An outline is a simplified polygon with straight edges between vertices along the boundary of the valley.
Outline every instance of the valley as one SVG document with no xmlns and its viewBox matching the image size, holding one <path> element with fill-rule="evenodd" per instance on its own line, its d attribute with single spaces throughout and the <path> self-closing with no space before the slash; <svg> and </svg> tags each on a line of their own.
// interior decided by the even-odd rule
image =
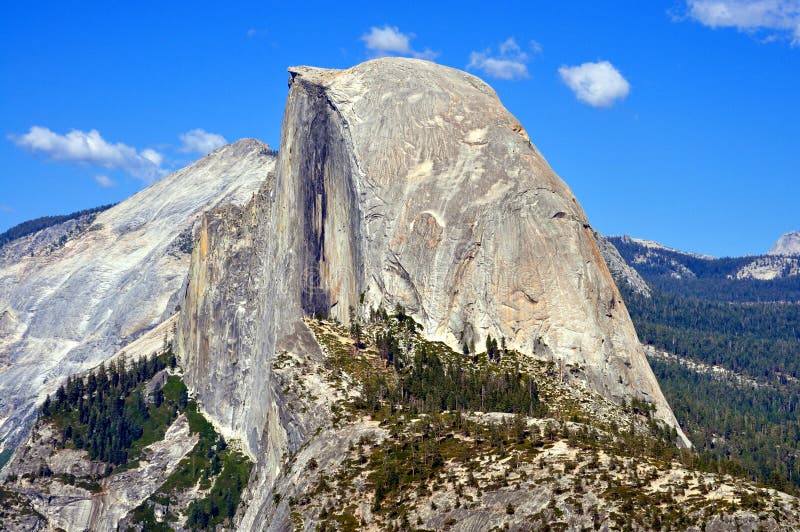
<svg viewBox="0 0 800 532">
<path fill-rule="evenodd" d="M 693 444 L 722 470 L 734 470 L 747 475 L 752 480 L 793 492 L 800 488 L 800 464 L 797 459 L 800 443 L 798 400 L 800 393 L 798 355 L 800 347 L 800 277 L 791 271 L 772 279 L 745 279 L 734 275 L 742 266 L 755 262 L 781 264 L 785 257 L 773 256 L 716 259 L 639 245 L 630 238 L 610 238 L 630 266 L 636 269 L 653 289 L 649 295 L 636 294 L 621 281 L 627 304 L 641 341 L 651 347 L 649 360 L 669 401 L 682 425 L 692 436 Z M 685 272 L 678 278 L 676 271 Z"/>
</svg>

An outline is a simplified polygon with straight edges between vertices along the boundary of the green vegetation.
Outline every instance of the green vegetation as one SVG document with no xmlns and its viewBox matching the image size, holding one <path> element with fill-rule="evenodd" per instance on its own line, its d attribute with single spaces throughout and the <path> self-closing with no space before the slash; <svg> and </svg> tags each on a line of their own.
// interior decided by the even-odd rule
<svg viewBox="0 0 800 532">
<path fill-rule="evenodd" d="M 0 468 L 1 470 L 10 459 L 13 454 L 13 450 L 11 449 L 5 449 L 4 451 L 0 452 Z"/>
<path fill-rule="evenodd" d="M 137 360 L 129 364 L 122 358 L 108 368 L 103 365 L 87 376 L 71 378 L 57 392 L 53 398 L 47 397 L 41 408 L 41 421 L 53 423 L 61 434 L 61 446 L 87 450 L 91 458 L 109 463 L 105 474 L 136 466 L 143 449 L 152 443 L 163 440 L 167 429 L 181 412 L 186 416 L 191 433 L 198 435 L 198 442 L 155 493 L 134 510 L 134 521 L 148 530 L 172 530 L 171 526 L 156 519 L 154 509 L 156 503 L 169 508 L 176 494 L 198 487 L 203 497 L 191 502 L 187 509 L 187 526 L 194 530 L 213 530 L 217 525 L 228 523 L 235 513 L 250 475 L 252 464 L 240 451 L 233 450 L 199 411 L 195 402 L 189 399 L 186 386 L 178 375 L 166 375 L 162 386 L 152 386 L 152 392 L 146 397 L 146 388 L 156 374 L 168 367 L 174 368 L 177 361 L 168 345 L 160 354 Z M 85 479 L 63 474 L 56 476 L 60 481 L 96 492 L 102 490 L 96 479 Z M 53 476 L 46 465 L 36 476 Z M 170 511 L 168 519 L 176 522 L 179 517 Z"/>
<path fill-rule="evenodd" d="M 215 453 L 211 459 L 211 475 L 215 471 L 219 472 L 209 493 L 203 498 L 193 502 L 189 505 L 187 526 L 193 529 L 213 529 L 217 524 L 221 524 L 232 518 L 235 514 L 240 501 L 242 491 L 248 482 L 252 465 L 242 454 L 238 453 L 225 453 L 221 461 L 221 472 L 219 454 Z"/>
<path fill-rule="evenodd" d="M 95 215 L 114 206 L 116 204 L 109 204 L 93 208 L 79 211 L 67 215 L 47 216 L 38 218 L 24 222 L 12 227 L 0 235 L 0 249 L 9 242 L 58 224 L 86 215 Z"/>
<path fill-rule="evenodd" d="M 411 415 L 449 411 L 488 411 L 526 414 L 532 416 L 541 416 L 547 411 L 539 399 L 538 388 L 532 376 L 521 369 L 519 364 L 500 364 L 501 354 L 496 342 L 488 338 L 489 353 L 471 356 L 453 352 L 444 343 L 424 341 L 417 333 L 418 325 L 398 308 L 391 319 L 383 310 L 373 314 L 368 329 L 374 331 L 375 346 L 385 366 L 385 371 L 360 371 L 358 376 L 364 381 L 364 393 L 355 406 L 375 413 L 388 404 L 407 410 Z M 361 324 L 354 324 L 350 330 L 361 330 Z M 401 343 L 409 347 L 401 349 Z"/>
<path fill-rule="evenodd" d="M 103 461 L 118 466 L 136 459 L 142 448 L 163 438 L 166 429 L 176 416 L 179 408 L 185 407 L 185 397 L 168 397 L 159 389 L 154 394 L 152 404 L 148 404 L 144 396 L 145 383 L 169 364 L 172 354 L 169 349 L 160 354 L 137 360 L 128 365 L 123 356 L 108 369 L 103 365 L 86 377 L 70 377 L 65 385 L 60 386 L 54 398 L 47 397 L 41 408 L 42 420 L 52 421 L 61 432 L 61 446 L 88 450 L 90 458 Z"/>
<path fill-rule="evenodd" d="M 102 487 L 97 480 L 80 478 L 72 474 L 60 474 L 55 476 L 55 478 L 59 479 L 62 483 L 71 485 L 85 489 L 94 493 L 98 493 L 102 491 Z"/>
<path fill-rule="evenodd" d="M 739 373 L 743 373 L 758 379 L 767 379 L 786 382 L 800 376 L 800 305 L 775 302 L 765 303 L 721 303 L 690 298 L 654 291 L 650 298 L 627 292 L 623 295 L 642 341 L 664 350 L 684 357 L 688 356 L 708 364 L 719 365 Z"/>
<path fill-rule="evenodd" d="M 650 299 L 623 289 L 625 300 L 640 338 L 643 342 L 684 359 L 711 366 L 718 366 L 752 380 L 745 383 L 732 374 L 703 373 L 667 360 L 651 360 L 651 365 L 673 410 L 700 453 L 699 459 L 707 469 L 744 475 L 752 480 L 793 493 L 800 493 L 800 343 L 800 276 L 764 281 L 727 278 L 756 257 L 709 259 L 660 250 L 648 254 L 645 262 L 634 262 L 634 256 L 645 253 L 638 244 L 612 239 L 622 255 L 654 289 Z M 696 277 L 677 278 L 671 275 L 676 263 L 690 269 Z"/>
<path fill-rule="evenodd" d="M 381 311 L 373 313 L 369 322 L 346 330 L 320 318 L 308 322 L 327 354 L 326 363 L 333 377 L 345 372 L 359 383 L 362 397 L 346 402 L 352 421 L 367 416 L 379 422 L 390 436 L 380 443 L 365 435 L 350 451 L 337 473 L 320 471 L 308 501 L 346 500 L 358 477 L 372 490 L 372 511 L 381 526 L 400 523 L 400 528 L 412 529 L 419 496 L 429 496 L 444 484 L 455 482 L 460 506 L 476 499 L 463 493 L 465 489 L 476 493 L 511 486 L 509 476 L 486 478 L 482 471 L 486 461 L 514 464 L 534 464 L 542 450 L 564 439 L 588 461 L 580 466 L 594 471 L 586 480 L 602 478 L 610 499 L 642 509 L 657 508 L 645 516 L 621 515 L 616 523 L 622 528 L 632 523 L 651 528 L 655 523 L 685 527 L 698 521 L 687 517 L 688 513 L 712 504 L 702 499 L 683 510 L 668 506 L 664 493 L 642 493 L 636 464 L 677 464 L 712 471 L 714 466 L 700 463 L 695 453 L 675 447 L 676 432 L 653 418 L 654 405 L 635 399 L 619 411 L 631 424 L 624 426 L 594 418 L 568 393 L 560 395 L 552 388 L 558 374 L 551 363 L 533 360 L 505 347 L 505 342 L 487 338 L 487 353 L 455 352 L 443 344 L 423 339 L 412 319 L 397 309 L 392 317 Z M 321 502 L 319 530 L 358 528 L 353 508 Z M 608 469 L 597 457 L 600 450 L 628 460 L 626 476 L 607 476 Z M 539 525 L 558 523 L 560 510 L 554 508 L 539 515 Z M 300 522 L 305 503 L 290 502 L 294 522 Z M 454 470 L 468 479 L 463 485 L 453 480 Z M 513 504 L 504 506 L 506 516 L 519 512 Z M 305 465 L 309 472 L 318 471 L 316 460 Z M 578 464 L 565 465 L 564 472 L 577 470 Z M 497 412 L 482 419 L 477 411 Z M 540 386 L 545 386 L 547 399 L 542 399 Z M 583 421 L 591 424 L 573 425 L 570 421 Z M 540 419 L 548 414 L 556 419 Z"/>
<path fill-rule="evenodd" d="M 641 340 L 664 351 L 708 365 L 717 365 L 756 380 L 759 385 L 740 383 L 735 378 L 697 372 L 676 364 L 651 359 L 651 365 L 676 416 L 690 435 L 708 469 L 741 475 L 775 488 L 797 493 L 800 488 L 800 384 L 796 377 L 800 374 L 800 304 L 773 303 L 720 303 L 667 294 L 654 290 L 650 299 L 626 291 L 625 300 Z"/>
<path fill-rule="evenodd" d="M 210 490 L 202 498 L 192 501 L 187 509 L 187 526 L 193 530 L 212 530 L 219 524 L 225 524 L 233 517 L 241 499 L 241 494 L 249 479 L 252 463 L 239 451 L 231 449 L 226 442 L 198 410 L 195 401 L 189 400 L 182 412 L 186 415 L 191 432 L 199 436 L 198 442 L 155 493 L 135 509 L 134 521 L 143 525 L 146 530 L 172 530 L 165 525 L 156 521 L 153 508 L 156 503 L 169 507 L 175 495 L 198 486 L 202 490 Z M 182 381 L 171 377 L 164 387 L 165 400 L 185 397 L 186 389 Z M 175 522 L 179 519 L 174 513 L 170 513 L 167 518 Z"/>
<path fill-rule="evenodd" d="M 651 365 L 676 416 L 688 431 L 708 470 L 735 474 L 790 493 L 800 493 L 800 461 L 797 456 L 800 445 L 800 412 L 798 408 L 800 389 L 797 385 L 788 386 L 752 388 L 695 372 L 677 365 L 653 360 Z"/>
</svg>

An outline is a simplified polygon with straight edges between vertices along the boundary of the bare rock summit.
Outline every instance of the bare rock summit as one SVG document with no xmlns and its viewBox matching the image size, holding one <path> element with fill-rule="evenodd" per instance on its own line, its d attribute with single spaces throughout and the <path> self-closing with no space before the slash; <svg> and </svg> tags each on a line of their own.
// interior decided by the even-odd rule
<svg viewBox="0 0 800 532">
<path fill-rule="evenodd" d="M 769 255 L 800 256 L 800 231 L 792 231 L 783 234 L 768 252 Z"/>
</svg>

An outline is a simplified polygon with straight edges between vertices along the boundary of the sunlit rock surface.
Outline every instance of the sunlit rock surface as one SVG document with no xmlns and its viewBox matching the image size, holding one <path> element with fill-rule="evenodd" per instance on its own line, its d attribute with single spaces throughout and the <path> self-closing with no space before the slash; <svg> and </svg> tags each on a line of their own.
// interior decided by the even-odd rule
<svg viewBox="0 0 800 532">
<path fill-rule="evenodd" d="M 482 349 L 487 334 L 505 338 L 510 347 L 580 367 L 570 378 L 611 399 L 636 396 L 656 404 L 657 416 L 673 426 L 678 426 L 649 367 L 629 317 L 581 207 L 487 84 L 467 73 L 420 60 L 389 58 L 371 61 L 343 71 L 298 67 L 290 69 L 289 91 L 276 170 L 246 206 L 220 208 L 206 215 L 197 232 L 177 339 L 188 383 L 205 410 L 229 435 L 242 438 L 259 464 L 260 486 L 277 477 L 281 457 L 302 447 L 310 428 L 282 400 L 274 382 L 271 363 L 277 354 L 313 351 L 317 347 L 300 318 L 324 312 L 347 324 L 351 305 L 362 315 L 380 305 L 390 309 L 400 303 L 423 325 L 427 338 L 442 340 L 459 350 L 464 342 Z M 253 523 L 267 497 L 264 490 L 252 500 L 243 523 Z"/>
<path fill-rule="evenodd" d="M 649 297 L 651 294 L 651 290 L 647 283 L 636 270 L 626 263 L 613 243 L 597 231 L 594 234 L 596 242 L 608 267 L 615 279 L 619 283 L 623 283 L 636 293 Z"/>
<path fill-rule="evenodd" d="M 53 392 L 63 377 L 92 367 L 174 313 L 189 263 L 192 227 L 203 211 L 217 205 L 246 203 L 274 165 L 275 157 L 266 144 L 248 138 L 217 150 L 99 215 L 88 225 L 82 217 L 11 242 L 0 250 L 0 450 L 16 445 L 29 427 L 36 401 Z"/>
<path fill-rule="evenodd" d="M 794 255 L 800 255 L 800 231 L 793 231 L 783 234 L 769 251 L 769 255 L 783 255 L 787 256 Z"/>
</svg>

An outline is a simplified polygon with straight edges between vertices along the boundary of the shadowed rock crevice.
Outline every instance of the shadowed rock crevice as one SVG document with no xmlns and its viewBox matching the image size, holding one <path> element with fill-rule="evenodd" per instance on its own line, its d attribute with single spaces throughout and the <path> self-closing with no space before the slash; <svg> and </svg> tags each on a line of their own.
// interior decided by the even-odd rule
<svg viewBox="0 0 800 532">
<path fill-rule="evenodd" d="M 297 164 L 291 185 L 297 186 L 301 207 L 304 232 L 300 251 L 302 255 L 301 306 L 306 315 L 330 313 L 333 306 L 341 319 L 346 319 L 349 305 L 339 303 L 342 297 L 352 303 L 364 282 L 358 272 L 362 262 L 360 250 L 361 220 L 352 172 L 352 156 L 345 140 L 341 118 L 322 88 L 302 80 L 297 85 L 305 93 L 303 118 L 308 120 L 307 126 L 296 129 L 292 158 Z M 332 246 L 342 237 L 350 239 L 344 247 L 346 254 L 337 255 L 343 249 L 341 245 Z"/>
</svg>

